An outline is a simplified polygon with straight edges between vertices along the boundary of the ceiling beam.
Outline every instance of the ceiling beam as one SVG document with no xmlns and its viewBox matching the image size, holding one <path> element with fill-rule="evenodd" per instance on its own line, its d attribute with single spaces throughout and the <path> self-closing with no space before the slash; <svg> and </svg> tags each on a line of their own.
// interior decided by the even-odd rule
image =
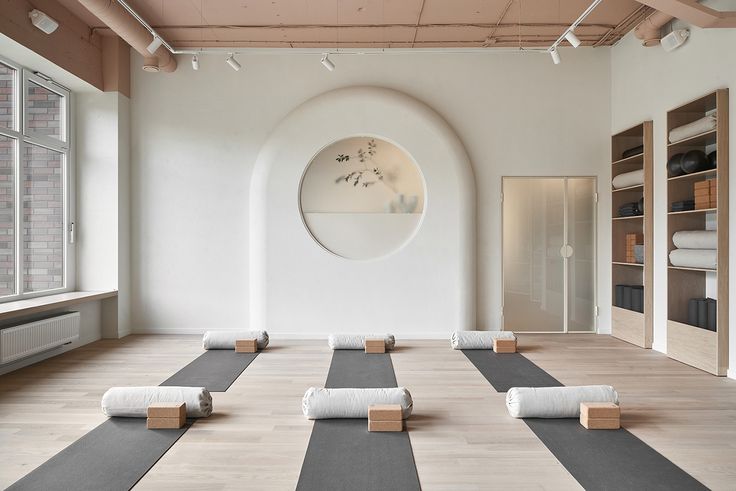
<svg viewBox="0 0 736 491">
<path fill-rule="evenodd" d="M 719 11 L 703 5 L 696 0 L 636 0 L 640 3 L 654 8 L 662 12 L 701 28 L 736 28 L 736 11 Z"/>
<path fill-rule="evenodd" d="M 102 54 L 99 39 L 92 35 L 88 26 L 58 2 L 51 0 L 34 0 L 32 4 L 26 0 L 0 0 L 0 32 L 70 73 L 87 82 L 98 89 L 103 90 Z M 41 10 L 59 23 L 57 30 L 47 35 L 32 25 L 28 13 L 35 8 Z"/>
</svg>

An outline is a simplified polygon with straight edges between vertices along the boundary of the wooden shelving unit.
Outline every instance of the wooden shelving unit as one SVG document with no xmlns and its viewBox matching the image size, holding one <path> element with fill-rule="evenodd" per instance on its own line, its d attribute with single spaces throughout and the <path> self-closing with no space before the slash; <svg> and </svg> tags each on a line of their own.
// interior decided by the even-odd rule
<svg viewBox="0 0 736 491">
<path fill-rule="evenodd" d="M 612 335 L 627 342 L 645 348 L 651 348 L 653 335 L 653 251 L 653 228 L 652 223 L 653 201 L 653 121 L 647 121 L 612 136 L 612 178 L 627 172 L 644 169 L 644 184 L 616 189 L 611 185 L 612 208 Z M 640 285 L 644 287 L 643 313 L 615 306 L 616 284 Z M 630 233 L 642 234 L 644 241 L 644 264 L 626 262 L 626 236 Z M 640 216 L 626 217 L 618 217 L 618 209 L 622 204 L 636 201 L 644 199 L 644 214 Z M 622 155 L 624 151 L 643 145 L 642 153 L 625 158 Z"/>
<path fill-rule="evenodd" d="M 697 120 L 714 111 L 717 115 L 717 129 L 677 142 L 667 144 L 667 160 L 676 154 L 698 149 L 707 153 L 717 149 L 717 167 L 714 169 L 668 178 L 667 187 L 669 254 L 675 247 L 671 238 L 676 231 L 717 229 L 717 270 L 673 266 L 668 260 L 668 304 L 667 353 L 669 357 L 716 375 L 725 376 L 728 364 L 728 237 L 729 135 L 728 88 L 719 90 L 669 111 L 667 115 L 667 136 L 672 129 Z M 717 200 L 715 208 L 676 212 L 670 212 L 673 201 L 693 199 L 693 183 L 710 178 L 717 178 Z M 688 303 L 691 298 L 717 298 L 717 319 L 715 332 L 688 324 Z"/>
</svg>

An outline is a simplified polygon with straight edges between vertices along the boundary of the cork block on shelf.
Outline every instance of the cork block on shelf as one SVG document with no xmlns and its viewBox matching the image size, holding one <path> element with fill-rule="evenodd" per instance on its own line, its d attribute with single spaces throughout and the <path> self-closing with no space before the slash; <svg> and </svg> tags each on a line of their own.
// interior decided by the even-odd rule
<svg viewBox="0 0 736 491">
<path fill-rule="evenodd" d="M 364 345 L 365 347 L 365 353 L 385 353 L 385 343 L 384 339 L 365 339 Z"/>
<path fill-rule="evenodd" d="M 403 421 L 375 421 L 368 419 L 368 432 L 399 432 L 403 431 Z"/>
<path fill-rule="evenodd" d="M 158 402 L 152 403 L 147 407 L 147 418 L 179 418 L 182 422 L 186 420 L 186 403 L 182 402 Z"/>
<path fill-rule="evenodd" d="M 499 353 L 516 353 L 516 339 L 501 339 L 495 338 L 493 341 L 493 348 L 494 352 Z"/>
<path fill-rule="evenodd" d="M 238 353 L 254 353 L 258 351 L 257 344 L 257 339 L 240 339 L 235 341 L 235 351 Z"/>
<path fill-rule="evenodd" d="M 370 405 L 368 409 L 368 419 L 372 421 L 402 421 L 402 409 L 401 405 L 395 404 L 386 404 L 384 405 Z"/>
</svg>

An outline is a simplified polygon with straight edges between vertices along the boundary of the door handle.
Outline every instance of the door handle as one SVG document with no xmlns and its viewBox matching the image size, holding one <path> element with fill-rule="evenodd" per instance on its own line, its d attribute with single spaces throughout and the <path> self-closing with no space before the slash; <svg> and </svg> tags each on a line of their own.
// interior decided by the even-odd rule
<svg viewBox="0 0 736 491">
<path fill-rule="evenodd" d="M 568 244 L 566 244 L 561 246 L 560 251 L 560 256 L 564 258 L 569 258 L 573 255 L 574 251 L 573 247 Z"/>
</svg>

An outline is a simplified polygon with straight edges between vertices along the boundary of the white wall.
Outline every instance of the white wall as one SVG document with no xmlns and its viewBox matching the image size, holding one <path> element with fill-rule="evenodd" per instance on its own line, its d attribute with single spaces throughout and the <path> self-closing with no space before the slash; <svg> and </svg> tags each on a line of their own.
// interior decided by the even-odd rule
<svg viewBox="0 0 736 491">
<path fill-rule="evenodd" d="M 675 51 L 667 53 L 658 47 L 644 49 L 633 35 L 628 35 L 611 51 L 611 83 L 612 129 L 614 133 L 651 118 L 654 122 L 654 258 L 665 258 L 667 254 L 666 151 L 666 111 L 721 87 L 736 88 L 736 65 L 733 61 L 732 49 L 736 42 L 736 29 L 715 29 L 705 30 L 677 23 L 675 27 L 690 27 L 691 36 L 687 43 Z M 654 349 L 666 353 L 667 293 L 667 261 L 659 260 L 654 263 Z M 733 377 L 736 366 L 736 336 L 730 336 L 730 366 L 729 375 Z M 730 230 L 736 230 L 736 200 L 732 199 L 729 204 Z M 736 95 L 732 92 L 730 98 L 731 115 L 736 114 Z M 719 299 L 736 306 L 736 289 L 731 289 L 730 299 Z M 731 141 L 736 141 L 736 125 L 730 124 Z M 736 149 L 730 148 L 730 160 L 735 162 Z M 736 261 L 733 245 L 729 254 L 731 262 Z M 729 283 L 733 284 L 736 276 L 732 267 Z M 730 175 L 731 188 L 736 182 L 736 175 Z M 720 9 L 729 2 L 721 2 Z M 714 1 L 710 5 L 718 6 Z"/>
<path fill-rule="evenodd" d="M 130 333 L 130 232 L 129 205 L 130 99 L 116 92 L 104 93 L 95 91 L 76 94 L 75 158 L 76 162 L 76 195 L 77 289 L 87 291 L 118 290 L 118 298 L 103 301 L 102 336 L 108 338 L 122 337 Z"/>
<path fill-rule="evenodd" d="M 554 67 L 548 56 L 532 53 L 420 54 L 373 56 L 334 56 L 337 69 L 329 73 L 319 63 L 319 55 L 239 55 L 245 69 L 235 73 L 217 56 L 200 57 L 200 70 L 193 73 L 187 58 L 180 59 L 180 69 L 172 74 L 149 74 L 136 69 L 133 74 L 132 119 L 132 303 L 134 331 L 143 332 L 194 332 L 215 327 L 242 326 L 248 314 L 248 199 L 251 174 L 256 157 L 269 132 L 289 112 L 309 98 L 338 87 L 373 85 L 395 89 L 419 99 L 441 114 L 460 137 L 470 157 L 476 178 L 478 209 L 477 280 L 478 328 L 498 328 L 501 319 L 500 188 L 503 175 L 576 175 L 599 176 L 599 189 L 607 190 L 610 124 L 609 49 L 596 49 L 562 50 L 563 64 Z M 610 217 L 609 193 L 603 193 L 599 209 L 599 268 L 610 263 L 609 231 L 604 217 Z M 599 299 L 610 299 L 609 279 L 599 277 Z M 600 328 L 608 331 L 609 310 L 603 300 Z M 134 54 L 133 66 L 139 67 L 142 61 Z"/>
</svg>

